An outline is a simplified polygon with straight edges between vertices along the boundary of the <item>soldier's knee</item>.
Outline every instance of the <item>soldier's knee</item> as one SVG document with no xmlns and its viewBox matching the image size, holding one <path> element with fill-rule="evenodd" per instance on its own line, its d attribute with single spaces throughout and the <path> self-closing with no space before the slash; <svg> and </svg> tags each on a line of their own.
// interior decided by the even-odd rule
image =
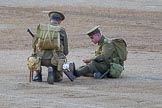
<svg viewBox="0 0 162 108">
<path fill-rule="evenodd" d="M 88 69 L 89 67 L 90 72 L 94 72 L 92 71 L 96 70 L 96 62 L 95 61 L 91 61 L 91 62 L 87 64 Z"/>
</svg>

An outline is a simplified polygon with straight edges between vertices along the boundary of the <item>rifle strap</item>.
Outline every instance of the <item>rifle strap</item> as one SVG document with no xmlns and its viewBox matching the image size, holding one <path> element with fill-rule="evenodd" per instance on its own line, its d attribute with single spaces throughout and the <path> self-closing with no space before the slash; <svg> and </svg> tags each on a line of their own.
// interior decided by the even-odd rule
<svg viewBox="0 0 162 108">
<path fill-rule="evenodd" d="M 101 75 L 99 79 L 101 79 L 105 77 L 110 71 L 110 70 L 109 68 L 106 72 Z"/>
</svg>

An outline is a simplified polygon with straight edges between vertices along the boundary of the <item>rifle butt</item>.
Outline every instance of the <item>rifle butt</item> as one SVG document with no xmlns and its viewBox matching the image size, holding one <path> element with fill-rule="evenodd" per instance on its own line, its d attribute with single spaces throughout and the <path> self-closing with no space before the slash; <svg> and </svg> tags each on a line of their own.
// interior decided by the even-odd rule
<svg viewBox="0 0 162 108">
<path fill-rule="evenodd" d="M 64 71 L 65 75 L 72 81 L 74 81 L 76 77 L 71 73 L 69 72 L 71 71 L 65 70 Z"/>
</svg>

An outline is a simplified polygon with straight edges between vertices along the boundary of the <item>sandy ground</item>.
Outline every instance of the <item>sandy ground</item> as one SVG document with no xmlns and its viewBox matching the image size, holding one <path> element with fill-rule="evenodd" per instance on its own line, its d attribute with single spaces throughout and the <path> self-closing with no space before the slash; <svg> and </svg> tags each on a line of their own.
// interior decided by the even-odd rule
<svg viewBox="0 0 162 108">
<path fill-rule="evenodd" d="M 0 11 L 0 62 L 0 104 L 1 108 L 77 108 L 151 108 L 162 108 L 162 66 L 162 35 L 162 18 L 161 5 L 156 4 L 157 3 L 161 4 L 160 0 L 155 3 L 148 1 L 145 5 L 143 0 L 135 4 L 141 4 L 137 10 L 129 8 L 128 4 L 132 2 L 128 1 L 127 8 L 122 8 L 124 3 L 119 0 L 113 0 L 115 1 L 113 6 L 107 5 L 95 5 L 83 0 L 78 0 L 81 4 L 74 3 L 75 5 L 69 7 L 68 0 L 65 5 L 55 6 L 46 5 L 51 2 L 47 0 L 47 4 L 39 6 L 39 4 L 34 0 L 35 2 L 29 4 L 29 1 L 23 2 L 19 0 L 12 0 L 8 3 L 1 0 Z M 32 31 L 35 32 L 37 24 L 42 23 L 48 23 L 48 19 L 46 11 L 54 10 L 61 11 L 65 14 L 66 18 L 62 24 L 66 29 L 68 35 L 70 52 L 68 56 L 68 62 L 73 61 L 75 62 L 77 66 L 83 65 L 82 58 L 92 56 L 97 45 L 92 44 L 89 38 L 85 34 L 85 32 L 94 26 L 101 25 L 101 28 L 104 34 L 111 38 L 117 37 L 121 37 L 125 39 L 128 45 L 128 50 L 129 52 L 127 61 L 125 63 L 125 69 L 121 77 L 117 79 L 107 79 L 97 80 L 92 78 L 80 77 L 73 82 L 71 82 L 64 74 L 64 78 L 62 82 L 51 85 L 47 84 L 46 80 L 47 76 L 47 69 L 43 67 L 43 83 L 33 82 L 29 83 L 28 80 L 29 73 L 26 64 L 26 59 L 32 53 L 31 42 L 32 37 L 26 32 L 27 28 L 31 28 Z M 153 7 L 157 6 L 159 7 L 150 9 L 144 8 L 148 4 Z M 120 8 L 116 8 L 115 4 L 122 4 Z M 84 8 L 83 4 L 87 4 Z"/>
</svg>

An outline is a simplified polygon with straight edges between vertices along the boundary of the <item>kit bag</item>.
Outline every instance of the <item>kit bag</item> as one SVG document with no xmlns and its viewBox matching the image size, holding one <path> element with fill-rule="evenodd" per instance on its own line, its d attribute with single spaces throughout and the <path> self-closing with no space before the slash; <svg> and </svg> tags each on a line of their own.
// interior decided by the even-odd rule
<svg viewBox="0 0 162 108">
<path fill-rule="evenodd" d="M 116 50 L 121 61 L 125 61 L 127 58 L 128 53 L 127 49 L 127 45 L 124 39 L 120 38 L 116 38 L 118 39 L 112 39 L 112 42 Z"/>
<path fill-rule="evenodd" d="M 46 25 L 40 24 L 37 28 L 37 33 L 36 37 L 38 38 L 38 42 L 36 44 L 36 48 L 38 48 L 40 50 L 59 50 L 60 48 L 60 30 L 61 30 L 60 26 L 55 26 L 48 24 L 50 25 Z"/>
</svg>

